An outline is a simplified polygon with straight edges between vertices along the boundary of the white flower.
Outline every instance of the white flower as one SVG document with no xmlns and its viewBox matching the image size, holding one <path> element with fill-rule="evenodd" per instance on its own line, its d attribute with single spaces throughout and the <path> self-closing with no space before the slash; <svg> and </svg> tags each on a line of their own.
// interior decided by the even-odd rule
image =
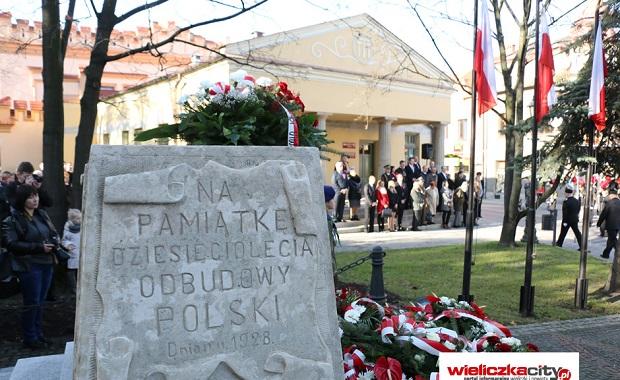
<svg viewBox="0 0 620 380">
<path fill-rule="evenodd" d="M 441 339 L 440 339 L 439 335 L 433 332 L 429 332 L 426 334 L 426 338 L 433 341 L 440 342 Z"/>
<path fill-rule="evenodd" d="M 342 338 L 344 332 L 343 332 L 342 328 L 338 327 L 339 333 L 339 337 Z"/>
<path fill-rule="evenodd" d="M 214 86 L 214 83 L 209 80 L 204 80 L 200 82 L 200 88 L 206 91 L 207 91 L 212 87 Z"/>
<path fill-rule="evenodd" d="M 488 341 L 485 340 L 482 345 L 482 346 L 485 350 L 489 345 Z"/>
<path fill-rule="evenodd" d="M 443 304 L 447 305 L 451 304 L 451 299 L 447 297 L 443 296 L 439 298 L 441 299 L 440 300 Z"/>
<path fill-rule="evenodd" d="M 502 343 L 508 344 L 512 346 L 517 346 L 521 345 L 521 341 L 519 339 L 512 337 L 504 337 L 506 338 L 501 338 L 500 341 Z"/>
<path fill-rule="evenodd" d="M 375 375 L 373 371 L 371 370 L 369 370 L 369 371 L 361 373 L 358 376 L 358 380 L 373 380 L 375 379 Z"/>
<path fill-rule="evenodd" d="M 424 356 L 419 354 L 415 354 L 414 356 L 414 360 L 418 362 L 423 363 L 424 361 Z"/>
<path fill-rule="evenodd" d="M 469 303 L 465 301 L 459 301 L 458 303 L 461 307 L 465 308 L 470 307 Z"/>
<path fill-rule="evenodd" d="M 183 105 L 189 100 L 189 96 L 184 94 L 179 97 L 176 104 Z"/>
<path fill-rule="evenodd" d="M 453 343 L 446 341 L 443 344 L 444 346 L 450 350 L 454 350 L 456 349 L 456 345 L 453 344 Z"/>
<path fill-rule="evenodd" d="M 264 77 L 258 77 L 260 78 L 256 79 L 256 85 L 263 87 L 267 87 L 272 85 L 273 83 L 273 82 L 270 78 Z"/>
<path fill-rule="evenodd" d="M 232 81 L 239 82 L 243 80 L 247 74 L 248 73 L 244 70 L 238 70 L 230 74 L 230 79 L 232 83 Z"/>
<path fill-rule="evenodd" d="M 358 310 L 354 309 L 352 309 L 345 312 L 344 317 L 345 321 L 355 324 L 360 321 L 359 320 L 361 314 Z"/>
</svg>

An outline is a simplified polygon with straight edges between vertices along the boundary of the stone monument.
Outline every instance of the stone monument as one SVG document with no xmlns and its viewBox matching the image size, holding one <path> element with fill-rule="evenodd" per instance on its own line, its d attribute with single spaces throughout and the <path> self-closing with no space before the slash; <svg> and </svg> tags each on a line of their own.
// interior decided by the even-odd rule
<svg viewBox="0 0 620 380">
<path fill-rule="evenodd" d="M 318 149 L 312 148 L 264 147 L 167 146 L 93 146 L 85 177 L 82 250 L 76 323 L 74 379 L 122 380 L 209 379 L 340 379 L 343 375 Z"/>
</svg>

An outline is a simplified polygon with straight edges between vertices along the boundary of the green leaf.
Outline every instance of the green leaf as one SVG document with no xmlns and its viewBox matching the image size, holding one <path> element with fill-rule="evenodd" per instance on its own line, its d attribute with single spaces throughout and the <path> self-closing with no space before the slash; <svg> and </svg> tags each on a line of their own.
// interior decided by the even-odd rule
<svg viewBox="0 0 620 380">
<path fill-rule="evenodd" d="M 175 138 L 178 134 L 178 128 L 179 124 L 161 124 L 160 126 L 152 129 L 146 130 L 141 132 L 134 137 L 135 141 L 146 141 L 157 138 Z"/>
</svg>

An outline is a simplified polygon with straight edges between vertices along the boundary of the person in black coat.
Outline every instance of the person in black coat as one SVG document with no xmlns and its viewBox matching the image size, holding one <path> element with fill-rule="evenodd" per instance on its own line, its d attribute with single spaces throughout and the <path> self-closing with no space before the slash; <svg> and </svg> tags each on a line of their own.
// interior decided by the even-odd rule
<svg viewBox="0 0 620 380">
<path fill-rule="evenodd" d="M 336 212 L 335 216 L 336 222 L 343 222 L 344 220 L 343 214 L 344 214 L 345 201 L 347 197 L 347 194 L 349 186 L 348 177 L 346 173 L 344 173 L 344 164 L 340 161 L 335 164 L 336 174 L 335 173 L 336 200 Z"/>
<path fill-rule="evenodd" d="M 616 249 L 617 237 L 620 230 L 620 200 L 617 194 L 617 190 L 614 189 L 609 191 L 608 199 L 597 223 L 599 228 L 604 222 L 608 237 L 606 247 L 601 255 L 604 258 L 609 258 L 612 249 Z"/>
<path fill-rule="evenodd" d="M 406 209 L 408 201 L 405 185 L 403 182 L 403 177 L 400 173 L 397 176 L 396 190 L 398 194 L 399 204 L 398 202 L 398 207 L 396 211 L 397 231 L 402 231 L 406 230 L 402 226 L 402 221 L 405 208 Z"/>
<path fill-rule="evenodd" d="M 582 236 L 578 227 L 580 207 L 580 202 L 574 197 L 572 184 L 566 185 L 565 191 L 567 198 L 563 203 L 562 210 L 562 227 L 556 244 L 558 247 L 562 247 L 565 238 L 570 227 L 574 233 L 580 249 L 581 249 L 581 244 Z"/>
<path fill-rule="evenodd" d="M 377 200 L 375 184 L 376 178 L 371 175 L 368 180 L 368 184 L 364 188 L 364 195 L 366 200 L 367 206 L 367 226 L 366 231 L 370 233 L 374 232 L 374 228 L 375 218 L 377 207 Z"/>
<path fill-rule="evenodd" d="M 33 165 L 29 162 L 20 162 L 16 171 L 14 180 L 6 186 L 6 197 L 13 208 L 15 208 L 15 199 L 17 187 L 25 184 L 33 187 L 37 190 L 39 197 L 39 208 L 48 208 L 52 206 L 52 199 L 42 187 L 43 181 L 43 177 L 40 175 L 33 175 L 35 171 Z"/>
<path fill-rule="evenodd" d="M 24 306 L 22 313 L 23 344 L 32 350 L 46 347 L 49 343 L 45 338 L 42 331 L 42 307 L 52 281 L 53 266 L 56 261 L 54 254 L 55 249 L 59 246 L 59 236 L 45 211 L 38 209 L 39 201 L 38 192 L 34 187 L 27 185 L 22 185 L 17 187 L 14 198 L 16 207 L 12 209 L 10 215 L 2 222 L 2 236 L 5 248 L 13 255 L 13 269 L 20 281 Z"/>
</svg>

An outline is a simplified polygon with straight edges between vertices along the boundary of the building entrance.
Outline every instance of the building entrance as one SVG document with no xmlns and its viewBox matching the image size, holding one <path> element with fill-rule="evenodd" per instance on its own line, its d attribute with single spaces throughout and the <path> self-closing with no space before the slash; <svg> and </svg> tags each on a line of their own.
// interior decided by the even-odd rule
<svg viewBox="0 0 620 380">
<path fill-rule="evenodd" d="M 367 183 L 369 175 L 373 175 L 377 176 L 373 169 L 374 165 L 375 148 L 375 144 L 371 142 L 360 142 L 359 149 L 359 175 L 364 183 Z"/>
</svg>

